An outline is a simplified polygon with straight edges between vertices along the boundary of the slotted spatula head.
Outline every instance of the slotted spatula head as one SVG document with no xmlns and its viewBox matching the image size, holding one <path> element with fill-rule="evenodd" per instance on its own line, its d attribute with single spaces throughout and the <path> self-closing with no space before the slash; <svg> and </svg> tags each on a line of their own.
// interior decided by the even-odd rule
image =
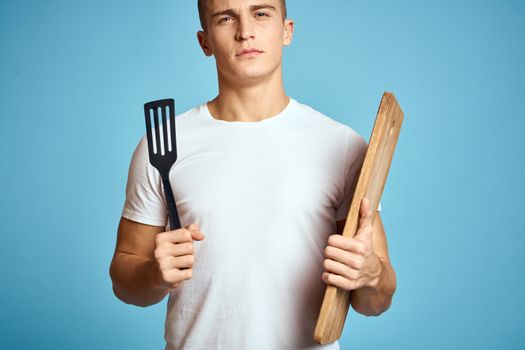
<svg viewBox="0 0 525 350">
<path fill-rule="evenodd" d="M 159 172 L 163 178 L 168 176 L 170 170 L 177 158 L 175 122 L 174 99 L 161 99 L 163 100 L 152 101 L 145 104 L 144 107 L 149 155 L 150 162 Z M 162 118 L 162 126 L 159 122 L 159 111 Z M 152 126 L 152 118 L 153 120 L 153 129 Z"/>
<path fill-rule="evenodd" d="M 144 107 L 148 147 L 150 163 L 158 170 L 161 176 L 165 195 L 170 226 L 172 230 L 179 229 L 181 225 L 169 177 L 170 170 L 177 158 L 177 154 L 175 124 L 175 111 L 173 99 L 164 99 L 146 103 Z M 159 123 L 159 109 L 162 120 L 162 124 Z M 153 118 L 153 129 L 151 120 Z"/>
</svg>

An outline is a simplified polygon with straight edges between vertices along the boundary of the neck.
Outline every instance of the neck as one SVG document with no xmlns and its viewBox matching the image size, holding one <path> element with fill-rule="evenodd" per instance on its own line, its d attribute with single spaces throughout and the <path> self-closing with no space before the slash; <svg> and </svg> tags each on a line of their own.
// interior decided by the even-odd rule
<svg viewBox="0 0 525 350">
<path fill-rule="evenodd" d="M 220 120 L 231 121 L 256 122 L 269 118 L 278 114 L 286 107 L 289 101 L 289 97 L 285 93 L 282 80 L 281 65 L 273 73 L 263 78 L 245 79 L 241 82 L 226 78 L 218 71 L 219 79 L 219 93 L 217 97 L 208 103 L 208 108 L 213 117 Z"/>
</svg>

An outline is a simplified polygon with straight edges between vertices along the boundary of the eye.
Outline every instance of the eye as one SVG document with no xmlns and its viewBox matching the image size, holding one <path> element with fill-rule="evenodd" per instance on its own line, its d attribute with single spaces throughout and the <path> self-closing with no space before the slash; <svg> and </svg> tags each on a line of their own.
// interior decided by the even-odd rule
<svg viewBox="0 0 525 350">
<path fill-rule="evenodd" d="M 232 17 L 227 16 L 229 17 L 224 17 L 219 20 L 219 23 L 226 22 L 226 20 L 232 19 Z"/>
<path fill-rule="evenodd" d="M 265 12 L 257 12 L 256 15 L 256 17 L 269 17 L 269 14 Z"/>
</svg>

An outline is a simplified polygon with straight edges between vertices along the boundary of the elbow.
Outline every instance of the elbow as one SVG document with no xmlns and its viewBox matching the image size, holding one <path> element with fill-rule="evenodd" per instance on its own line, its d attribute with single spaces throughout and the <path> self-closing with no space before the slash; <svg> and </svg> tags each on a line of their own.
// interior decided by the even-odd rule
<svg viewBox="0 0 525 350">
<path fill-rule="evenodd" d="M 391 307 L 393 299 L 393 295 L 395 294 L 396 286 L 395 278 L 394 277 L 393 283 L 387 290 L 383 301 L 374 311 L 374 312 L 371 316 L 379 316 L 385 312 Z"/>
<path fill-rule="evenodd" d="M 384 306 L 369 307 L 367 308 L 353 307 L 354 310 L 360 314 L 361 314 L 368 317 L 374 316 L 375 317 L 379 316 L 385 312 L 390 306 L 390 304 L 387 304 Z"/>
<path fill-rule="evenodd" d="M 112 287 L 113 293 L 115 297 L 124 303 L 130 305 L 138 306 L 144 308 L 151 305 L 140 301 L 141 300 L 135 300 L 131 297 L 130 293 L 127 293 L 123 287 L 119 284 L 119 280 L 118 269 L 116 264 L 112 263 L 109 269 L 109 275 L 112 282 Z"/>
<path fill-rule="evenodd" d="M 373 309 L 373 313 L 367 316 L 379 316 L 385 312 L 391 307 L 394 295 L 397 288 L 397 280 L 395 271 L 390 265 L 390 275 L 391 277 L 389 281 L 385 286 L 385 290 L 384 291 L 383 296 Z"/>
<path fill-rule="evenodd" d="M 129 303 L 123 295 L 121 291 L 118 286 L 118 276 L 116 264 L 113 261 L 110 266 L 109 271 L 109 275 L 112 283 L 112 287 L 113 293 L 117 298 L 118 299 L 127 304 L 129 304 Z"/>
<path fill-rule="evenodd" d="M 381 300 L 380 304 L 379 302 L 373 310 L 372 314 L 367 316 L 379 316 L 385 312 L 391 307 L 396 288 L 396 283 L 395 278 L 394 278 L 391 285 L 386 289 L 383 300 Z"/>
<path fill-rule="evenodd" d="M 396 287 L 395 278 L 390 286 L 386 286 L 384 290 L 380 293 L 373 296 L 366 296 L 363 294 L 351 296 L 351 304 L 353 309 L 357 312 L 365 316 L 379 316 L 385 312 L 391 307 L 394 293 L 395 293 Z M 356 294 L 360 292 L 354 292 Z"/>
<path fill-rule="evenodd" d="M 352 304 L 352 308 L 357 312 L 365 316 L 372 316 L 376 317 L 381 315 L 389 309 L 392 303 L 392 298 L 385 298 L 385 299 L 372 304 L 372 303 L 364 306 Z"/>
<path fill-rule="evenodd" d="M 115 284 L 113 283 L 112 287 L 113 291 L 114 294 L 116 298 L 123 302 L 127 304 L 131 304 L 127 300 L 121 293 Z"/>
<path fill-rule="evenodd" d="M 385 312 L 391 307 L 392 301 L 392 297 L 388 298 L 387 299 L 387 300 L 380 306 L 376 308 L 372 314 L 366 316 L 374 316 L 376 317 L 381 315 Z"/>
<path fill-rule="evenodd" d="M 120 290 L 114 283 L 113 286 L 113 292 L 116 297 L 121 301 L 126 304 L 144 308 L 148 307 L 154 304 L 155 303 L 148 303 L 143 300 L 138 299 L 134 299 L 128 295 L 127 295 Z"/>
</svg>

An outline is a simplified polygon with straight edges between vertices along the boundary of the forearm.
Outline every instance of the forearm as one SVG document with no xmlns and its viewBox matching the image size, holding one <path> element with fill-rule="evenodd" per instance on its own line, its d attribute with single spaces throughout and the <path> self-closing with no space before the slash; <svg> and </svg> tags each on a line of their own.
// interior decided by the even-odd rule
<svg viewBox="0 0 525 350">
<path fill-rule="evenodd" d="M 118 253 L 111 264 L 110 275 L 113 282 L 113 290 L 116 296 L 125 303 L 144 307 L 159 303 L 171 290 L 160 282 L 160 273 L 156 261 L 130 254 L 122 253 Z"/>
<path fill-rule="evenodd" d="M 378 316 L 389 308 L 391 304 L 393 295 L 396 288 L 396 279 L 395 272 L 390 263 L 379 259 L 381 266 L 381 272 L 377 284 L 373 286 L 365 286 L 351 291 L 350 302 L 354 310 L 364 315 L 371 316 Z"/>
</svg>

